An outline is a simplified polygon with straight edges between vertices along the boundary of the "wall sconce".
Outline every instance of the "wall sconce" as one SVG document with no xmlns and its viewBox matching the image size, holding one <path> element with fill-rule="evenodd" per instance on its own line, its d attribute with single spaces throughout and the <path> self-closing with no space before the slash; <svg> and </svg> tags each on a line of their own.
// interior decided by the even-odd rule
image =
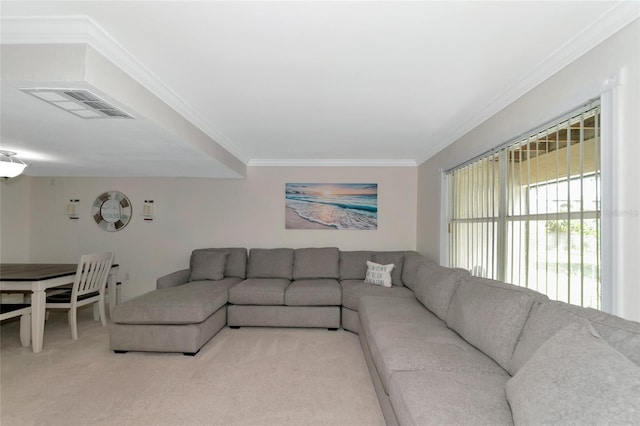
<svg viewBox="0 0 640 426">
<path fill-rule="evenodd" d="M 66 214 L 69 218 L 70 219 L 78 219 L 79 217 L 79 199 L 71 199 L 67 205 L 66 210 Z"/>
<path fill-rule="evenodd" d="M 142 215 L 144 220 L 147 221 L 152 221 L 154 218 L 154 201 L 152 200 L 144 200 L 143 210 Z"/>
</svg>

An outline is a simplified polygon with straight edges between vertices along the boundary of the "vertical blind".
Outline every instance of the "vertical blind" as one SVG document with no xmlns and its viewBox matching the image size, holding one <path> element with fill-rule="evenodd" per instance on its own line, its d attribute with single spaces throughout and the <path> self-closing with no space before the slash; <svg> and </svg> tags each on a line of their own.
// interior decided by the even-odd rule
<svg viewBox="0 0 640 426">
<path fill-rule="evenodd" d="M 447 172 L 449 195 L 450 266 L 468 269 L 473 275 L 497 279 L 534 289 L 548 295 L 552 299 L 600 309 L 601 305 L 600 222 L 600 109 L 599 103 L 592 103 L 531 133 L 527 136 L 518 138 L 484 155 Z"/>
</svg>

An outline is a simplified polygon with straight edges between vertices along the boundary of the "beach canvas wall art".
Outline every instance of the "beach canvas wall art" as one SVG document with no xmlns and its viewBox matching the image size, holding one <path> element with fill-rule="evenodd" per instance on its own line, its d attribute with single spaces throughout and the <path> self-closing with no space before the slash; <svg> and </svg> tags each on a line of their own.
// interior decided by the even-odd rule
<svg viewBox="0 0 640 426">
<path fill-rule="evenodd" d="M 286 229 L 298 229 L 373 230 L 377 229 L 377 215 L 378 185 L 374 183 L 285 183 L 285 197 L 286 213 L 285 225 Z"/>
</svg>

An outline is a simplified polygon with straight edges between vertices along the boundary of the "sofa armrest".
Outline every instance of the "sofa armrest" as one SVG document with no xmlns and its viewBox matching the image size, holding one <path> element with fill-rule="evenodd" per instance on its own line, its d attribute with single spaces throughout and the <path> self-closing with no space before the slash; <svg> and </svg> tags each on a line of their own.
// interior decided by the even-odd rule
<svg viewBox="0 0 640 426">
<path fill-rule="evenodd" d="M 174 287 L 188 282 L 191 274 L 191 269 L 187 268 L 187 269 L 180 270 L 166 275 L 158 278 L 156 288 L 158 289 Z"/>
</svg>

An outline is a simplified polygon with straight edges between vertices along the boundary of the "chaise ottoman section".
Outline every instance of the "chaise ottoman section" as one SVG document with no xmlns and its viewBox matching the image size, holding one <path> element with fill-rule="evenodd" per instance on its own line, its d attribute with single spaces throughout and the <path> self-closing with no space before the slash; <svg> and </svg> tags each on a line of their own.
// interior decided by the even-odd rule
<svg viewBox="0 0 640 426">
<path fill-rule="evenodd" d="M 194 281 L 175 287 L 159 289 L 145 294 L 119 305 L 114 309 L 113 322 L 110 328 L 110 348 L 116 352 L 137 351 L 182 352 L 186 354 L 194 354 L 226 324 L 226 309 L 229 287 L 241 280 L 238 278 L 226 278 L 218 281 Z"/>
<path fill-rule="evenodd" d="M 201 323 L 189 324 L 131 324 L 115 323 L 110 325 L 110 349 L 117 353 L 130 351 L 151 352 L 171 352 L 182 353 L 186 355 L 194 355 L 214 336 L 226 325 L 226 306 L 218 310 Z"/>
<path fill-rule="evenodd" d="M 226 288 L 217 286 L 208 281 L 196 281 L 176 287 L 155 290 L 116 306 L 113 321 L 117 323 L 138 324 L 190 324 L 203 322 L 217 310 L 225 305 L 228 300 Z"/>
</svg>

